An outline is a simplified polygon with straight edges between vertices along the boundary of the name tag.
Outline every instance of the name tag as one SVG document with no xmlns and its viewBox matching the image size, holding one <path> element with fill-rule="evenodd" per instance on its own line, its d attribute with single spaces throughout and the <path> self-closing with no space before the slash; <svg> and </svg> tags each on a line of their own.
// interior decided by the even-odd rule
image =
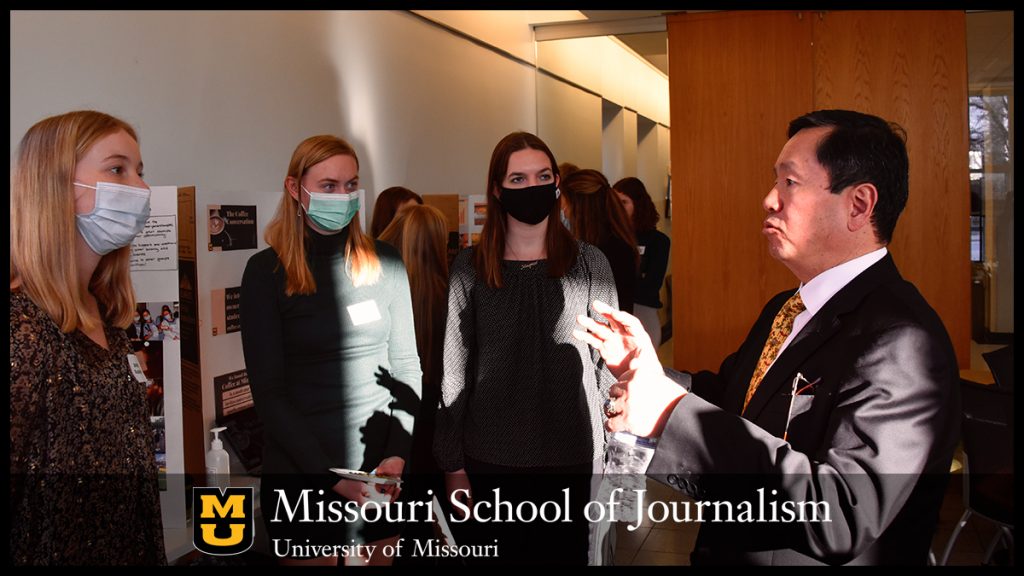
<svg viewBox="0 0 1024 576">
<path fill-rule="evenodd" d="M 147 383 L 147 379 L 140 362 L 138 358 L 133 352 L 127 355 L 129 365 L 133 375 L 138 382 L 143 383 Z"/>
<path fill-rule="evenodd" d="M 645 251 L 645 246 L 643 245 L 639 245 L 638 248 L 639 255 L 644 255 Z"/>
<path fill-rule="evenodd" d="M 368 300 L 363 302 L 348 306 L 347 310 L 354 326 L 358 326 L 370 323 L 381 319 L 381 315 L 377 306 L 374 300 Z"/>
</svg>

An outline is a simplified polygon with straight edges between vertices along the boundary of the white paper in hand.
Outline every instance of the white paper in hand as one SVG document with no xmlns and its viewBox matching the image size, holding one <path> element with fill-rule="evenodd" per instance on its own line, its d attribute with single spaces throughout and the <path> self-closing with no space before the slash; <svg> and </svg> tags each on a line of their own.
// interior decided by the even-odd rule
<svg viewBox="0 0 1024 576">
<path fill-rule="evenodd" d="M 443 510 L 436 495 L 433 495 L 431 504 L 435 519 L 435 531 L 440 533 L 435 535 L 442 540 L 441 544 L 445 546 L 457 546 Z"/>
</svg>

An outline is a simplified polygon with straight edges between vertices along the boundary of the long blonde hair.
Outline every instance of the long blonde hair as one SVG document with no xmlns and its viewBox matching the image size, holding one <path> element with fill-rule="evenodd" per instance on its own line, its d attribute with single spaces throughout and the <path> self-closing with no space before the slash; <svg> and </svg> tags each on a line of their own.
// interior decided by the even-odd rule
<svg viewBox="0 0 1024 576">
<path fill-rule="evenodd" d="M 379 239 L 396 247 L 400 252 L 408 274 L 413 307 L 416 339 L 424 373 L 428 374 L 431 367 L 426 363 L 434 356 L 428 353 L 428 348 L 431 344 L 440 345 L 431 334 L 431 327 L 442 322 L 447 308 L 448 266 L 446 244 L 448 229 L 447 221 L 443 213 L 435 207 L 427 205 L 414 205 L 403 210 L 382 232 Z"/>
<path fill-rule="evenodd" d="M 138 138 L 134 129 L 124 121 L 101 112 L 86 110 L 70 112 L 41 120 L 29 129 L 20 142 L 17 160 L 12 178 L 10 200 L 11 240 L 10 287 L 23 292 L 57 324 L 62 332 L 70 333 L 78 329 L 93 330 L 104 322 L 123 329 L 130 324 L 135 310 L 135 299 L 130 277 L 130 246 L 115 250 L 102 257 L 89 282 L 88 289 L 97 300 L 101 317 L 97 317 L 85 304 L 78 285 L 79 267 L 76 258 L 77 229 L 73 184 L 78 161 L 101 138 L 123 130 L 137 142 Z"/>
<path fill-rule="evenodd" d="M 316 293 L 316 284 L 306 259 L 305 239 L 314 232 L 309 230 L 298 208 L 299 202 L 292 197 L 285 184 L 283 195 L 274 217 L 268 225 L 264 237 L 267 242 L 276 252 L 286 274 L 286 296 Z M 381 267 L 372 239 L 362 232 L 357 213 L 348 226 L 348 236 L 345 247 L 346 272 L 356 286 L 373 285 L 381 276 Z M 333 156 L 342 155 L 353 157 L 358 168 L 358 158 L 353 148 L 343 139 L 329 134 L 309 137 L 297 146 L 290 161 L 287 175 L 300 181 L 309 168 Z"/>
</svg>

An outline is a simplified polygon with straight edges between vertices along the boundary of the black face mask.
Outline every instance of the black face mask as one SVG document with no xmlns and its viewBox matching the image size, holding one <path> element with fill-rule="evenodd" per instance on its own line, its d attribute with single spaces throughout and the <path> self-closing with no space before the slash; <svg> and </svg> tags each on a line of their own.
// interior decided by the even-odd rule
<svg viewBox="0 0 1024 576">
<path fill-rule="evenodd" d="M 506 213 L 523 223 L 531 225 L 536 225 L 543 221 L 550 213 L 554 204 L 557 200 L 556 185 L 552 183 L 518 189 L 513 189 L 502 187 L 502 193 L 499 200 Z"/>
</svg>

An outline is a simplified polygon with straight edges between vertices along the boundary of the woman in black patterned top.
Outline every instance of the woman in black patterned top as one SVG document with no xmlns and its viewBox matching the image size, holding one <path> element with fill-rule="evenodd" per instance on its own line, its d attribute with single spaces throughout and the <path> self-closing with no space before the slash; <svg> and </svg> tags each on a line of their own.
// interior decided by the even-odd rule
<svg viewBox="0 0 1024 576">
<path fill-rule="evenodd" d="M 483 521 L 455 540 L 499 545 L 498 563 L 587 563 L 587 527 L 581 507 L 589 500 L 589 475 L 603 456 L 605 442 L 602 405 L 613 379 L 600 358 L 572 336 L 578 314 L 597 317 L 588 304 L 597 298 L 617 304 L 614 280 L 607 260 L 596 247 L 575 240 L 559 220 L 557 163 L 548 147 L 533 134 L 518 132 L 501 139 L 492 154 L 487 185 L 487 213 L 480 244 L 458 254 L 451 271 L 442 388 L 434 451 L 440 467 L 445 471 L 448 495 L 466 503 L 494 501 L 493 488 L 501 488 L 501 501 L 563 502 L 563 489 L 570 488 L 570 523 L 536 521 L 503 523 Z"/>
<path fill-rule="evenodd" d="M 126 122 L 96 111 L 79 111 L 44 119 L 29 129 L 21 142 L 11 187 L 10 402 L 11 468 L 10 524 L 11 563 L 57 565 L 164 564 L 165 558 L 153 440 L 147 413 L 144 376 L 125 332 L 136 312 L 129 271 L 130 245 L 149 217 L 149 190 L 142 178 L 142 162 L 135 131 Z"/>
</svg>

